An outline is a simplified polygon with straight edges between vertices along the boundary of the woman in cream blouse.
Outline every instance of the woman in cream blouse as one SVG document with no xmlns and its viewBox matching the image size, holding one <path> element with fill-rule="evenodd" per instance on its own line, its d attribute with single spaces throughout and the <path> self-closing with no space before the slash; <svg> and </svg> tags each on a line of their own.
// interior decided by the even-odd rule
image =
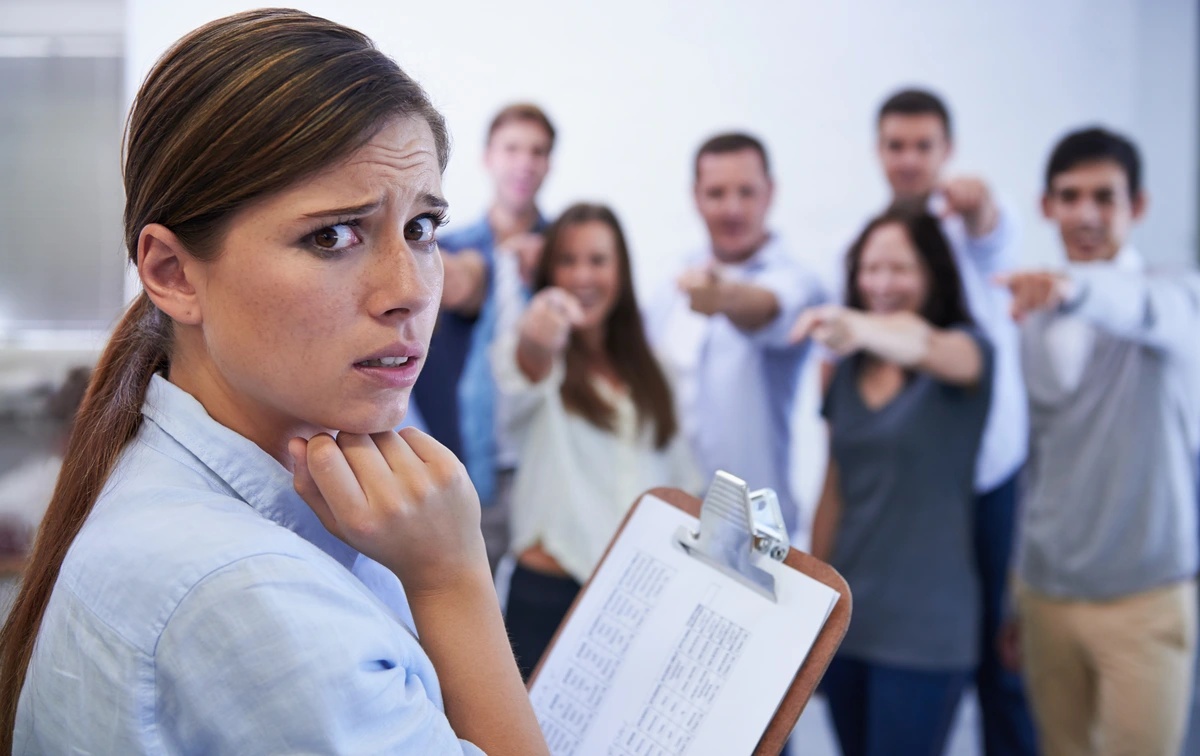
<svg viewBox="0 0 1200 756">
<path fill-rule="evenodd" d="M 534 296 L 514 329 L 498 338 L 492 355 L 497 382 L 506 404 L 505 424 L 522 450 L 513 490 L 511 547 L 517 559 L 507 603 L 507 625 L 523 675 L 527 678 L 636 497 L 650 487 L 667 485 L 697 491 L 700 479 L 680 434 L 669 384 L 647 341 L 634 292 L 628 248 L 616 216 L 604 205 L 577 204 L 567 209 L 546 233 L 545 251 L 533 284 Z"/>
</svg>

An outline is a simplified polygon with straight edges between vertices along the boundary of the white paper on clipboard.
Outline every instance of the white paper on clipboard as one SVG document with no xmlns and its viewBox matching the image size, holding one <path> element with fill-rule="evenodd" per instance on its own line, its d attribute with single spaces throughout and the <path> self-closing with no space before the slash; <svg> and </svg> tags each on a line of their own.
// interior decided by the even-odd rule
<svg viewBox="0 0 1200 756">
<path fill-rule="evenodd" d="M 687 553 L 675 536 L 681 525 L 696 529 L 698 519 L 649 494 L 641 500 L 558 637 L 530 689 L 533 706 L 553 756 L 696 756 L 700 754 L 751 754 L 839 598 L 835 590 L 800 572 L 764 557 L 755 564 L 775 576 L 775 601 Z"/>
</svg>

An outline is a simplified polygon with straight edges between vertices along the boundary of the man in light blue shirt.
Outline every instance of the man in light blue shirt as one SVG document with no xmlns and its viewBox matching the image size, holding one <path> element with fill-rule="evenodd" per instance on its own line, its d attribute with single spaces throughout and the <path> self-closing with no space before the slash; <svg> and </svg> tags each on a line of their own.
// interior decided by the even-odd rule
<svg viewBox="0 0 1200 756">
<path fill-rule="evenodd" d="M 877 118 L 879 160 L 895 201 L 928 200 L 931 211 L 943 217 L 942 230 L 951 245 L 971 314 L 994 348 L 993 396 L 975 473 L 975 551 L 982 592 L 981 656 L 975 679 L 983 722 L 983 749 L 986 756 L 1031 756 L 1036 753 L 1035 733 L 1020 679 L 1002 665 L 995 648 L 1004 613 L 1017 507 L 1017 478 L 1028 454 L 1028 412 L 1020 368 L 1018 332 L 1009 315 L 1007 292 L 991 283 L 994 276 L 1015 266 L 1015 230 L 1012 215 L 1004 210 L 984 181 L 973 177 L 945 178 L 945 168 L 954 151 L 949 109 L 938 96 L 925 90 L 909 89 L 893 93 L 880 107 Z"/>
<path fill-rule="evenodd" d="M 440 687 L 432 664 L 416 638 L 405 595 L 395 575 L 331 535 L 294 491 L 292 475 L 256 444 L 213 420 L 193 397 L 158 375 L 147 390 L 142 429 L 126 450 L 66 559 L 44 618 L 19 703 L 13 753 L 193 754 L 344 753 L 481 754 L 478 748 L 457 739 L 444 714 Z M 137 579 L 111 585 L 111 575 L 135 575 Z M 88 570 L 94 564 L 117 564 L 112 570 Z M 230 596 L 237 596 L 236 612 L 229 609 Z M 142 563 L 119 568 L 132 558 Z"/>
<path fill-rule="evenodd" d="M 799 514 L 789 474 L 792 438 L 790 419 L 806 348 L 788 344 L 788 332 L 802 310 L 823 300 L 819 278 L 792 258 L 783 242 L 765 226 L 774 190 L 765 148 L 755 137 L 738 133 L 715 136 L 699 148 L 695 165 L 695 201 L 711 238 L 708 247 L 694 254 L 674 290 L 656 300 L 648 318 L 652 340 L 674 381 L 681 423 L 703 473 L 710 478 L 720 468 L 745 479 L 753 488 L 768 487 L 775 489 L 789 530 L 796 531 Z"/>
</svg>

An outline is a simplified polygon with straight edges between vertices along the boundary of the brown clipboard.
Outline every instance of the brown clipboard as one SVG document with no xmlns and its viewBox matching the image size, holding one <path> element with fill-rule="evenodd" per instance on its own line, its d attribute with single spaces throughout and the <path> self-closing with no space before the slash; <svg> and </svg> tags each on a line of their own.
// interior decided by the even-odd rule
<svg viewBox="0 0 1200 756">
<path fill-rule="evenodd" d="M 846 581 L 834 568 L 809 554 L 790 548 L 782 563 L 835 590 L 839 595 L 814 644 L 753 752 L 753 756 L 775 756 L 781 752 L 798 720 L 828 667 L 848 628 L 852 611 L 852 596 Z M 642 495 L 626 515 L 599 563 L 603 565 L 614 543 L 618 540 L 630 517 L 646 496 L 651 495 L 699 519 L 702 503 L 700 499 L 677 489 L 667 488 L 654 488 Z M 591 584 L 590 578 L 576 598 L 528 681 L 531 688 L 541 670 L 542 665 Z"/>
</svg>

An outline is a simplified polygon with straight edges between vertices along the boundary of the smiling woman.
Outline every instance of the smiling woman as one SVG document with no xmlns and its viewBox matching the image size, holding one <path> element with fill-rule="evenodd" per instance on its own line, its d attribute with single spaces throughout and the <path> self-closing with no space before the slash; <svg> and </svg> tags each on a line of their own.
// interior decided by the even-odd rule
<svg viewBox="0 0 1200 756">
<path fill-rule="evenodd" d="M 4 752 L 345 753 L 545 752 L 507 642 L 479 530 L 479 503 L 461 464 L 434 440 L 410 428 L 397 435 L 432 332 L 443 277 L 435 237 L 445 209 L 440 183 L 447 156 L 446 126 L 419 86 L 359 33 L 298 11 L 265 10 L 224 18 L 189 34 L 162 57 L 140 90 L 127 128 L 125 242 L 145 288 L 118 325 L 89 388 L 17 603 L 0 639 L 0 749 Z"/>
<path fill-rule="evenodd" d="M 581 587 L 588 578 L 636 497 L 651 486 L 668 485 L 697 493 L 702 484 L 678 427 L 672 394 L 665 375 L 647 341 L 634 290 L 629 252 L 619 221 L 607 206 L 579 203 L 568 208 L 546 231 L 544 253 L 534 276 L 534 296 L 511 332 L 499 334 L 491 355 L 499 389 L 506 400 L 505 425 L 519 446 L 520 461 L 513 484 L 512 547 L 517 562 L 509 591 L 506 620 L 523 675 L 530 675 Z"/>
<path fill-rule="evenodd" d="M 830 452 L 824 486 L 813 522 L 813 554 L 835 566 L 854 590 L 856 617 L 823 681 L 835 729 L 844 753 L 864 753 L 875 741 L 898 753 L 942 753 L 961 696 L 979 656 L 979 592 L 973 558 L 974 469 L 992 396 L 992 347 L 971 321 L 953 254 L 936 218 L 920 203 L 902 202 L 868 224 L 847 255 L 847 306 L 825 305 L 803 312 L 792 331 L 795 339 L 811 338 L 840 357 L 829 373 L 822 412 L 828 423 Z"/>
</svg>

